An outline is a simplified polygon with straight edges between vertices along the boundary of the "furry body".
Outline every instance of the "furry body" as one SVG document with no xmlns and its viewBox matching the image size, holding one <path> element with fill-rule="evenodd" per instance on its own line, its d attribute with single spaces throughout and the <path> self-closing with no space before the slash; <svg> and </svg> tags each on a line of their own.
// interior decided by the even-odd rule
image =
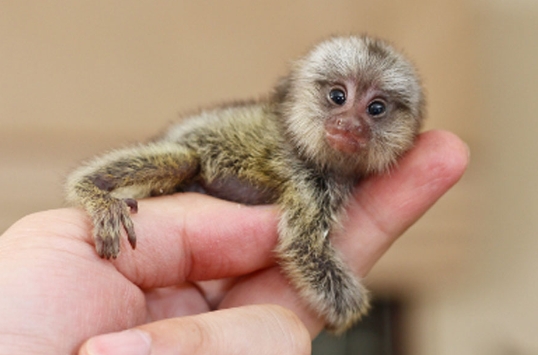
<svg viewBox="0 0 538 355">
<path fill-rule="evenodd" d="M 172 193 L 180 191 L 201 191 L 220 198 L 247 204 L 277 203 L 281 210 L 277 254 L 284 271 L 306 300 L 326 321 L 328 328 L 338 332 L 345 330 L 368 310 L 368 295 L 358 279 L 351 274 L 331 246 L 329 237 L 338 226 L 346 203 L 356 182 L 367 174 L 385 171 L 411 146 L 421 124 L 423 100 L 419 83 L 410 64 L 390 47 L 382 42 L 365 37 L 334 38 L 322 43 L 296 64 L 289 75 L 280 82 L 272 96 L 265 100 L 230 105 L 202 111 L 169 128 L 164 134 L 149 143 L 115 151 L 98 158 L 75 171 L 68 179 L 67 188 L 68 200 L 86 209 L 93 219 L 97 252 L 104 258 L 116 257 L 119 252 L 119 239 L 123 228 L 134 249 L 136 241 L 134 227 L 129 215 L 138 209 L 134 198 Z M 137 196 L 119 197 L 116 192 L 131 186 L 140 187 Z"/>
</svg>

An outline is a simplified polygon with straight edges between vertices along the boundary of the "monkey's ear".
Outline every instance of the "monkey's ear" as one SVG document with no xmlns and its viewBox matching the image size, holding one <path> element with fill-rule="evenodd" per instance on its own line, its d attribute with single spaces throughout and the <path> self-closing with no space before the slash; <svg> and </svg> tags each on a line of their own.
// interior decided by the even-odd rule
<svg viewBox="0 0 538 355">
<path fill-rule="evenodd" d="M 289 76 L 285 76 L 280 78 L 274 88 L 274 90 L 272 94 L 272 101 L 274 102 L 281 103 L 287 100 L 290 91 L 291 85 L 291 81 Z"/>
</svg>

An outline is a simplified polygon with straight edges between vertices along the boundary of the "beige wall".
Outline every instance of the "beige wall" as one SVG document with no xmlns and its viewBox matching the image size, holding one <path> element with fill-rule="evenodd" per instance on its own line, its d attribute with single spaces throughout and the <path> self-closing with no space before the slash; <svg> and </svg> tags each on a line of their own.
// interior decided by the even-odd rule
<svg viewBox="0 0 538 355">
<path fill-rule="evenodd" d="M 0 1 L 0 231 L 25 213 L 62 205 L 61 183 L 67 171 L 81 160 L 103 150 L 153 135 L 181 113 L 205 104 L 263 95 L 286 69 L 288 61 L 304 52 L 314 41 L 334 33 L 367 32 L 387 38 L 406 51 L 420 69 L 429 97 L 429 116 L 427 128 L 448 128 L 463 137 L 472 148 L 472 166 L 462 182 L 399 241 L 367 279 L 378 294 L 399 293 L 409 301 L 409 346 L 412 354 L 538 354 L 536 338 L 538 286 L 537 232 L 538 200 L 536 157 L 538 127 L 533 112 L 538 112 L 537 65 L 538 7 L 531 1 L 465 1 L 461 0 L 357 1 L 238 1 Z"/>
<path fill-rule="evenodd" d="M 481 110 L 478 115 L 479 131 L 473 146 L 472 165 L 468 178 L 473 182 L 472 196 L 476 219 L 469 227 L 472 237 L 469 250 L 474 256 L 457 285 L 428 293 L 415 315 L 422 331 L 420 343 L 421 354 L 499 355 L 510 354 L 525 355 L 538 354 L 538 226 L 538 52 L 538 2 L 499 2 L 489 6 L 481 2 L 475 9 L 475 19 L 480 25 L 477 29 L 479 89 L 474 97 Z"/>
</svg>

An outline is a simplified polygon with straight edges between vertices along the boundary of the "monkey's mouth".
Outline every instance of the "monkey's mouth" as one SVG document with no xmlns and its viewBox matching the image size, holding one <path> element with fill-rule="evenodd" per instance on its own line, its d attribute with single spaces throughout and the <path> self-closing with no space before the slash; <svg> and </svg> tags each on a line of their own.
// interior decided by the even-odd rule
<svg viewBox="0 0 538 355">
<path fill-rule="evenodd" d="M 355 154 L 362 150 L 366 148 L 368 143 L 368 139 L 363 135 L 358 135 L 352 132 L 345 130 L 332 129 L 327 129 L 326 134 L 326 139 L 328 144 L 334 149 L 340 152 L 351 154 Z"/>
</svg>

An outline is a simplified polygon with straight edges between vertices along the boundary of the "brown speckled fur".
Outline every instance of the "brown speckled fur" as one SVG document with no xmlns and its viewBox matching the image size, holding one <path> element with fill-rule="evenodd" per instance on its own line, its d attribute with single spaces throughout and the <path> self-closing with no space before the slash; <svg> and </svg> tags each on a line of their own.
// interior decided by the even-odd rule
<svg viewBox="0 0 538 355">
<path fill-rule="evenodd" d="M 114 151 L 93 160 L 72 173 L 67 181 L 67 199 L 73 203 L 84 208 L 93 219 L 96 250 L 104 258 L 116 258 L 119 252 L 119 239 L 123 228 L 132 246 L 136 243 L 135 229 L 129 215 L 136 210 L 135 198 L 189 190 L 204 191 L 216 196 L 243 203 L 277 203 L 281 209 L 279 228 L 280 238 L 277 253 L 283 270 L 309 305 L 325 319 L 328 328 L 336 332 L 343 332 L 368 310 L 368 293 L 357 278 L 349 272 L 331 245 L 329 237 L 339 225 L 343 208 L 356 182 L 365 175 L 387 171 L 412 144 L 421 126 L 424 101 L 419 81 L 411 64 L 386 43 L 367 37 L 335 37 L 319 44 L 293 66 L 289 75 L 281 80 L 269 99 L 225 105 L 201 111 L 172 126 L 161 136 L 148 143 Z M 355 154 L 343 153 L 326 143 L 326 121 L 340 110 L 353 113 L 351 109 L 335 107 L 328 99 L 328 90 L 336 85 L 355 91 L 347 93 L 357 103 L 370 90 L 376 90 L 387 104 L 387 114 L 380 118 L 368 118 L 368 142 Z M 128 187 L 137 187 L 138 191 L 124 199 L 117 192 Z"/>
</svg>

